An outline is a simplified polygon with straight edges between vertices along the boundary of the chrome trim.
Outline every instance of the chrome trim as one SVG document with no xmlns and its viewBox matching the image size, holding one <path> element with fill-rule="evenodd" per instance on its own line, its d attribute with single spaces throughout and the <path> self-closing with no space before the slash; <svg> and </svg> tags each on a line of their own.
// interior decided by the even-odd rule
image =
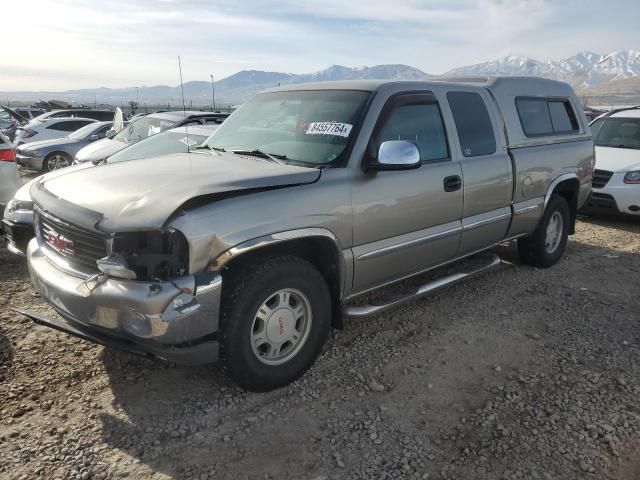
<svg viewBox="0 0 640 480">
<path fill-rule="evenodd" d="M 591 136 L 584 136 L 584 133 L 577 133 L 579 138 L 543 140 L 541 141 L 535 141 L 513 145 L 508 148 L 512 150 L 517 149 L 545 146 L 567 143 L 572 143 L 586 141 L 593 139 Z"/>
<path fill-rule="evenodd" d="M 523 207 L 516 209 L 514 207 L 514 215 L 521 215 L 537 209 L 540 207 L 540 203 L 535 205 L 531 205 Z"/>
<path fill-rule="evenodd" d="M 492 223 L 497 222 L 506 218 L 510 218 L 510 214 L 506 213 L 501 214 L 487 219 L 480 220 L 463 226 L 462 228 L 464 232 Z"/>
<path fill-rule="evenodd" d="M 402 249 L 434 241 L 452 236 L 461 231 L 463 227 L 456 227 L 456 228 L 437 233 L 427 236 L 399 243 L 368 252 L 357 257 L 356 260 L 362 260 L 374 258 L 381 256 L 393 251 Z"/>
<path fill-rule="evenodd" d="M 343 295 L 345 287 L 346 271 L 346 264 L 339 239 L 328 229 L 316 227 L 305 228 L 279 232 L 249 240 L 241 243 L 230 248 L 211 261 L 208 270 L 213 271 L 219 271 L 228 263 L 239 256 L 259 249 L 264 247 L 298 239 L 318 237 L 325 238 L 331 240 L 336 247 L 340 264 L 340 294 Z"/>
<path fill-rule="evenodd" d="M 211 282 L 205 285 L 196 285 L 196 296 L 200 295 L 204 295 L 210 292 L 220 288 L 222 284 L 222 277 L 218 274 Z"/>
<path fill-rule="evenodd" d="M 81 270 L 75 267 L 69 262 L 48 247 L 46 243 L 40 241 L 41 239 L 38 235 L 36 238 L 31 240 L 31 242 L 36 241 L 42 252 L 49 262 L 64 272 L 72 276 L 86 280 L 96 273 Z"/>
<path fill-rule="evenodd" d="M 13 242 L 7 240 L 6 247 L 10 253 L 23 257 L 25 257 L 26 253 L 19 249 Z"/>
<path fill-rule="evenodd" d="M 579 180 L 576 173 L 568 173 L 559 176 L 550 184 L 545 195 L 544 204 L 545 209 L 551 197 L 556 186 L 560 183 L 567 180 L 574 179 Z"/>
</svg>

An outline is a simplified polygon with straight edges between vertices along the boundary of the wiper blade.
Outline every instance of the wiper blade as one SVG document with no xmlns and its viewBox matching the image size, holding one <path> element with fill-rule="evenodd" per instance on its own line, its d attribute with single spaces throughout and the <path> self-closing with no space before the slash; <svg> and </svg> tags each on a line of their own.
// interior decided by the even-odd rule
<svg viewBox="0 0 640 480">
<path fill-rule="evenodd" d="M 233 150 L 232 153 L 240 155 L 246 155 L 255 156 L 263 158 L 268 159 L 276 163 L 285 164 L 287 163 L 283 161 L 287 159 L 286 155 L 278 154 L 273 154 L 267 153 L 259 149 L 253 149 L 251 150 Z"/>
</svg>

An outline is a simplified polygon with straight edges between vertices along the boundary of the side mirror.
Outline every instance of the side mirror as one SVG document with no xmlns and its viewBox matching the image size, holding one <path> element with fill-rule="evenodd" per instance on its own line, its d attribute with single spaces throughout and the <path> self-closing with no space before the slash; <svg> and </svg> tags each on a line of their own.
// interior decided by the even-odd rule
<svg viewBox="0 0 640 480">
<path fill-rule="evenodd" d="M 89 138 L 89 140 L 93 142 L 94 141 L 98 140 L 100 138 L 98 134 L 92 134 Z"/>
<path fill-rule="evenodd" d="M 380 171 L 408 170 L 419 168 L 421 165 L 420 153 L 416 145 L 412 142 L 401 140 L 384 141 L 380 146 L 378 152 L 377 159 L 373 159 L 367 163 L 367 170 Z"/>
<path fill-rule="evenodd" d="M 117 131 L 116 130 L 112 128 L 112 129 L 107 130 L 106 134 L 106 138 L 112 139 L 110 138 L 112 138 L 116 135 Z"/>
</svg>

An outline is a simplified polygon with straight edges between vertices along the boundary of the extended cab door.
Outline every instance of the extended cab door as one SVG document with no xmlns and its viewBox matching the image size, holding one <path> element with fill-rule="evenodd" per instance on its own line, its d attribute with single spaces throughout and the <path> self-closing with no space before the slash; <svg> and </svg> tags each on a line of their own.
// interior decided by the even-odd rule
<svg viewBox="0 0 640 480">
<path fill-rule="evenodd" d="M 382 111 L 369 143 L 368 156 L 376 154 L 381 143 L 388 140 L 405 140 L 417 144 L 422 162 L 418 170 L 365 172 L 352 185 L 353 215 L 354 292 L 363 291 L 408 275 L 453 258 L 457 251 L 460 237 L 463 194 L 460 162 L 452 158 L 440 105 L 433 93 L 402 93 L 390 97 Z"/>
<path fill-rule="evenodd" d="M 464 181 L 464 202 L 462 218 L 462 235 L 458 255 L 464 255 L 494 244 L 505 238 L 511 219 L 511 203 L 513 186 L 512 165 L 507 151 L 502 121 L 489 93 L 483 89 L 468 89 L 455 87 L 447 92 L 447 101 L 455 123 L 456 128 L 451 137 L 456 139 L 456 153 L 459 157 Z"/>
</svg>

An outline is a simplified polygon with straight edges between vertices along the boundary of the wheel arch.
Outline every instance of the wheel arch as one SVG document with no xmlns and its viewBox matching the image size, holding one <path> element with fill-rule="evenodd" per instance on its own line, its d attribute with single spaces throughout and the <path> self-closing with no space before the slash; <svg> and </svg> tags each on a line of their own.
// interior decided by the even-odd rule
<svg viewBox="0 0 640 480">
<path fill-rule="evenodd" d="M 576 174 L 571 173 L 562 175 L 555 179 L 550 185 L 545 196 L 544 206 L 546 207 L 553 194 L 562 196 L 568 202 L 570 213 L 570 217 L 569 234 L 575 234 L 575 226 L 578 208 L 577 208 L 580 185 L 579 180 Z"/>
<path fill-rule="evenodd" d="M 258 260 L 270 257 L 289 255 L 300 257 L 308 261 L 317 268 L 327 283 L 332 299 L 332 327 L 337 328 L 343 328 L 343 321 L 341 303 L 347 274 L 346 263 L 339 240 L 331 231 L 321 228 L 309 228 L 278 233 L 258 238 L 236 245 L 222 254 L 213 262 L 212 267 L 220 271 L 223 277 L 223 289 L 226 282 L 232 283 L 237 272 Z"/>
</svg>

